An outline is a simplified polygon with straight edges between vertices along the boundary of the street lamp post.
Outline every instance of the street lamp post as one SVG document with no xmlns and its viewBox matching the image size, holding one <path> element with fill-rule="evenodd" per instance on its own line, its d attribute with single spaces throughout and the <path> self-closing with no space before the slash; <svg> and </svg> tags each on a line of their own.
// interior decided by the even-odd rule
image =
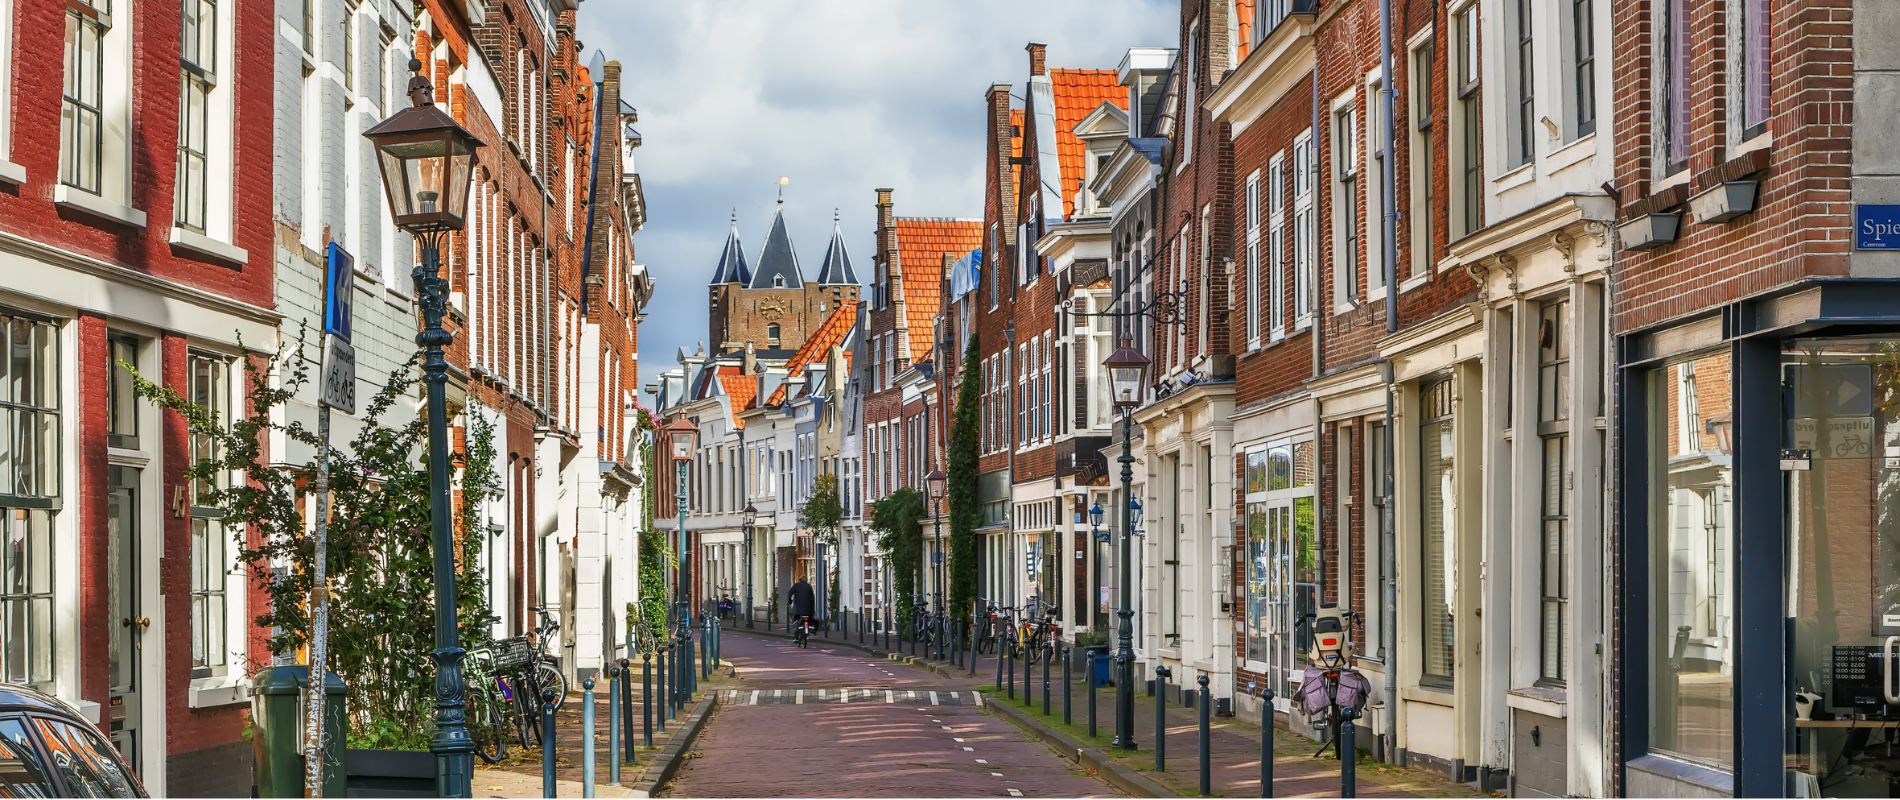
<svg viewBox="0 0 1900 800">
<path fill-rule="evenodd" d="M 945 556 L 943 550 L 941 534 L 941 505 L 944 495 L 947 476 L 940 470 L 933 469 L 925 478 L 927 488 L 933 503 L 933 571 L 935 575 L 935 605 L 939 623 L 939 630 L 943 629 L 942 620 L 945 613 L 944 596 L 944 584 Z M 944 646 L 943 637 L 938 636 L 936 658 L 940 659 L 944 658 Z"/>
<path fill-rule="evenodd" d="M 437 763 L 437 794 L 446 797 L 470 797 L 471 791 L 473 741 L 466 726 L 465 684 L 460 664 L 466 652 L 459 645 L 455 583 L 456 571 L 445 392 L 448 368 L 443 349 L 453 341 L 453 334 L 442 327 L 450 282 L 440 275 L 440 246 L 449 232 L 462 229 L 474 152 L 482 143 L 433 103 L 434 86 L 421 74 L 422 62 L 412 59 L 408 93 L 412 103 L 362 134 L 376 147 L 386 197 L 396 226 L 414 235 L 421 246 L 421 261 L 412 273 L 424 322 L 414 341 L 423 349 L 423 381 L 426 386 L 436 641 L 435 659 L 436 728 L 429 745 Z"/>
<path fill-rule="evenodd" d="M 697 426 L 683 415 L 667 427 L 672 457 L 676 465 L 676 499 L 678 522 L 678 557 L 676 598 L 677 636 L 679 641 L 687 644 L 687 652 L 690 656 L 691 631 L 690 625 L 689 572 L 690 559 L 686 521 L 688 498 L 686 487 L 688 465 L 696 449 Z M 680 703 L 691 701 L 682 687 Z M 681 687 L 688 685 L 682 681 Z"/>
<path fill-rule="evenodd" d="M 1129 501 L 1123 519 L 1120 553 L 1120 608 L 1116 611 L 1119 621 L 1117 663 L 1117 727 L 1114 745 L 1125 750 L 1137 749 L 1133 731 L 1134 699 L 1132 690 L 1134 658 L 1133 648 L 1131 546 L 1139 505 L 1135 503 L 1132 493 L 1133 462 L 1131 438 L 1133 412 L 1142 402 L 1144 373 L 1150 361 L 1125 343 L 1103 363 L 1110 373 L 1114 404 L 1122 413 L 1123 448 L 1120 458 L 1123 495 Z"/>
<path fill-rule="evenodd" d="M 756 507 L 749 502 L 742 512 L 742 524 L 744 531 L 744 560 L 745 578 L 744 585 L 746 608 L 746 628 L 754 628 L 753 617 L 753 545 L 754 527 L 758 514 Z"/>
</svg>

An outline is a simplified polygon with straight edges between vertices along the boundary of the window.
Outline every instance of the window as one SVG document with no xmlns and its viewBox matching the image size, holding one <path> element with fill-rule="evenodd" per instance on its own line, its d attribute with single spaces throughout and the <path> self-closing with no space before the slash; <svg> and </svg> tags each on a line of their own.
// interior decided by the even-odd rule
<svg viewBox="0 0 1900 800">
<path fill-rule="evenodd" d="M 1249 346 L 1257 348 L 1260 344 L 1263 317 L 1262 313 L 1260 239 L 1260 174 L 1256 171 L 1247 177 L 1244 196 L 1245 252 L 1246 321 Z"/>
<path fill-rule="evenodd" d="M 1363 481 L 1363 493 L 1368 498 L 1367 511 L 1363 516 L 1364 561 L 1366 573 L 1365 582 L 1367 589 L 1365 636 L 1377 658 L 1383 662 L 1386 657 L 1383 628 L 1387 623 L 1386 593 L 1389 585 L 1389 576 L 1385 571 L 1384 547 L 1385 541 L 1383 535 L 1387 508 L 1386 501 L 1386 424 L 1382 421 L 1373 421 L 1366 424 L 1365 449 L 1367 458 Z"/>
<path fill-rule="evenodd" d="M 1422 683 L 1448 689 L 1454 680 L 1457 565 L 1455 558 L 1455 451 L 1450 378 L 1442 378 L 1421 387 L 1419 402 L 1421 421 L 1419 432 L 1422 594 L 1421 613 Z"/>
<path fill-rule="evenodd" d="M 1366 300 L 1371 301 L 1383 298 L 1387 265 L 1384 216 L 1386 207 L 1385 161 L 1389 144 L 1386 140 L 1384 103 L 1376 100 L 1382 90 L 1383 78 L 1366 83 L 1367 113 L 1363 115 L 1365 121 L 1364 132 L 1365 152 L 1364 211 L 1355 217 L 1364 224 L 1363 245 L 1365 268 Z"/>
<path fill-rule="evenodd" d="M 302 31 L 302 46 L 304 53 L 314 55 L 315 51 L 314 40 L 314 6 L 315 0 L 303 0 L 302 9 L 303 26 Z"/>
<path fill-rule="evenodd" d="M 1411 62 L 1412 91 L 1410 103 L 1412 125 L 1411 141 L 1408 151 L 1410 209 L 1406 220 L 1410 236 L 1411 275 L 1416 276 L 1428 274 L 1436 262 L 1431 233 L 1431 221 L 1433 217 L 1433 114 L 1433 68 L 1436 49 L 1434 40 L 1429 38 L 1412 51 Z"/>
<path fill-rule="evenodd" d="M 1457 193 L 1454 203 L 1455 235 L 1461 237 L 1476 232 L 1481 226 L 1482 171 L 1480 117 L 1478 11 L 1475 6 L 1469 6 L 1454 16 L 1457 60 L 1455 89 L 1458 116 L 1456 157 Z"/>
<path fill-rule="evenodd" d="M 1512 166 L 1519 166 L 1530 163 L 1534 155 L 1535 116 L 1534 87 L 1535 58 L 1531 11 L 1533 0 L 1516 0 L 1515 19 L 1517 30 L 1515 83 L 1517 108 Z"/>
<path fill-rule="evenodd" d="M 356 25 L 356 4 L 346 2 L 344 16 L 341 22 L 343 45 L 342 60 L 346 105 L 354 102 L 355 80 L 356 42 L 354 29 Z"/>
<path fill-rule="evenodd" d="M 1739 71 L 1736 81 L 1740 101 L 1737 105 L 1741 113 L 1741 138 L 1745 140 L 1765 132 L 1770 110 L 1770 0 L 1740 0 L 1729 4 L 1738 18 L 1733 29 L 1741 32 Z"/>
<path fill-rule="evenodd" d="M 1571 641 L 1568 614 L 1567 562 L 1572 551 L 1569 521 L 1572 489 L 1569 466 L 1570 444 L 1570 334 L 1567 328 L 1569 303 L 1560 299 L 1541 304 L 1538 333 L 1538 408 L 1537 431 L 1541 448 L 1541 554 L 1540 683 L 1561 685 L 1565 681 Z"/>
<path fill-rule="evenodd" d="M 776 345 L 779 341 L 781 333 L 781 326 L 777 323 L 770 323 L 767 327 L 766 333 L 768 341 L 772 344 Z"/>
<path fill-rule="evenodd" d="M 0 452 L 0 680 L 50 691 L 54 682 L 53 569 L 55 555 L 53 530 L 60 482 L 59 444 L 61 431 L 59 333 L 56 324 L 0 313 L 0 379 L 0 419 L 9 433 L 5 450 Z"/>
<path fill-rule="evenodd" d="M 183 5 L 182 36 L 182 74 L 175 199 L 175 225 L 203 234 L 206 229 L 208 167 L 208 129 L 210 121 L 211 94 L 217 83 L 217 5 L 215 0 L 186 0 Z"/>
<path fill-rule="evenodd" d="M 103 190 L 103 123 L 105 39 L 111 27 L 111 0 L 67 0 L 64 75 L 62 103 L 60 180 L 62 184 L 93 194 L 101 194 Z"/>
<path fill-rule="evenodd" d="M 1286 264 L 1284 230 L 1285 196 L 1285 161 L 1283 153 L 1277 153 L 1270 159 L 1268 169 L 1266 258 L 1268 274 L 1267 323 L 1271 338 L 1277 340 L 1284 335 L 1283 310 L 1285 306 L 1285 270 Z"/>
<path fill-rule="evenodd" d="M 1246 452 L 1242 474 L 1246 502 L 1247 550 L 1245 656 L 1251 668 L 1265 672 L 1272 688 L 1279 694 L 1287 695 L 1312 643 L 1300 621 L 1317 610 L 1324 597 L 1318 531 L 1316 524 L 1316 444 L 1309 441 L 1271 443 Z"/>
<path fill-rule="evenodd" d="M 1574 134 L 1577 138 L 1596 132 L 1596 102 L 1594 60 L 1594 0 L 1571 0 L 1571 44 L 1573 51 L 1574 75 Z"/>
<path fill-rule="evenodd" d="M 1725 414 L 1731 392 L 1729 355 L 1717 352 L 1651 371 L 1649 381 L 1651 434 L 1649 446 L 1651 538 L 1648 550 L 1650 598 L 1649 645 L 1650 661 L 1649 736 L 1651 749 L 1722 767 L 1733 763 L 1734 698 L 1732 474 L 1728 459 L 1704 455 L 1704 430 L 1669 426 L 1670 409 L 1691 408 L 1702 402 L 1700 413 Z"/>
<path fill-rule="evenodd" d="M 1308 130 L 1295 139 L 1291 169 L 1294 185 L 1294 249 L 1293 262 L 1295 277 L 1295 325 L 1300 328 L 1310 324 L 1317 286 L 1316 239 L 1316 222 L 1313 210 L 1313 180 L 1314 160 L 1312 131 Z"/>
<path fill-rule="evenodd" d="M 1182 111 L 1180 119 L 1180 140 L 1181 155 L 1177 170 L 1192 162 L 1194 147 L 1194 127 L 1199 109 L 1197 93 L 1198 85 L 1199 24 L 1197 20 L 1189 26 L 1187 37 L 1186 70 L 1184 74 L 1182 93 L 1186 100 L 1180 107 Z"/>
<path fill-rule="evenodd" d="M 138 365 L 137 342 L 129 337 L 113 336 L 108 339 L 108 373 L 106 382 L 108 414 L 108 443 L 112 448 L 139 449 L 139 424 L 133 372 L 123 365 Z"/>
<path fill-rule="evenodd" d="M 1658 6 L 1662 13 L 1659 75 L 1663 78 L 1658 84 L 1661 94 L 1657 101 L 1662 112 L 1657 116 L 1660 127 L 1657 139 L 1661 175 L 1672 175 L 1686 168 L 1689 140 L 1689 105 L 1690 101 L 1688 0 L 1663 0 Z"/>
<path fill-rule="evenodd" d="M 1348 106 L 1335 109 L 1333 131 L 1335 140 L 1333 150 L 1336 186 L 1333 198 L 1335 250 L 1335 301 L 1351 303 L 1357 298 L 1360 288 L 1360 246 L 1361 214 L 1359 205 L 1358 178 L 1359 174 L 1356 120 L 1356 108 L 1350 104 L 1355 100 L 1348 100 Z"/>
</svg>

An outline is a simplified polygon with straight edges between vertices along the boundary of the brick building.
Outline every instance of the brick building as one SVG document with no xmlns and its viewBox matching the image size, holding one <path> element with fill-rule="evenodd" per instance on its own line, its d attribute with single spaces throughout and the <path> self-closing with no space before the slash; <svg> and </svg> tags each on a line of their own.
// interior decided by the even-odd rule
<svg viewBox="0 0 1900 800">
<path fill-rule="evenodd" d="M 1883 744 L 1797 717 L 1787 700 L 1800 690 L 1820 695 L 1811 718 L 1845 717 L 1884 701 L 1858 681 L 1856 667 L 1891 676 L 1887 659 L 1869 655 L 1900 632 L 1892 568 L 1900 548 L 1881 510 L 1894 448 L 1892 358 L 1896 318 L 1889 220 L 1895 216 L 1894 41 L 1900 19 L 1878 3 L 1737 1 L 1722 4 L 1612 2 L 1618 58 L 1607 103 L 1621 123 L 1614 146 L 1616 246 L 1610 325 L 1615 335 L 1614 445 L 1617 534 L 1607 555 L 1614 636 L 1605 645 L 1614 694 L 1612 790 L 1637 795 L 1892 795 L 1900 764 Z"/>
<path fill-rule="evenodd" d="M 14 433 L 0 488 L 0 632 L 0 681 L 38 688 L 79 708 L 128 758 L 153 794 L 227 795 L 245 792 L 249 746 L 243 738 L 245 694 L 236 687 L 251 659 L 268 658 L 262 637 L 246 623 L 263 596 L 225 570 L 235 554 L 223 526 L 192 504 L 180 470 L 196 455 L 183 419 L 135 400 L 123 360 L 143 375 L 230 413 L 240 401 L 241 359 L 260 355 L 276 341 L 270 202 L 271 89 L 264 80 L 232 81 L 229 76 L 268 74 L 275 28 L 269 7 L 252 4 L 201 20 L 175 5 L 0 3 L 0 34 L 13 57 L 0 62 L 0 267 L 0 323 L 10 361 L 0 403 Z"/>
</svg>

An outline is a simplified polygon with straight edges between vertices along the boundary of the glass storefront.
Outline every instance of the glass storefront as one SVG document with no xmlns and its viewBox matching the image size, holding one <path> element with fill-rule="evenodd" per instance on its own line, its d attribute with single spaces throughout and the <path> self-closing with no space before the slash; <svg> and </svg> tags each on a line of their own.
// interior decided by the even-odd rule
<svg viewBox="0 0 1900 800">
<path fill-rule="evenodd" d="M 1248 451 L 1245 458 L 1247 552 L 1246 657 L 1250 669 L 1264 673 L 1280 697 L 1290 697 L 1308 648 L 1305 630 L 1298 622 L 1316 611 L 1322 599 L 1320 548 L 1315 517 L 1316 446 L 1311 440 L 1273 444 Z"/>
<path fill-rule="evenodd" d="M 1790 795 L 1842 797 L 1889 797 L 1900 795 L 1900 659 L 1900 515 L 1900 367 L 1900 340 L 1890 336 L 1787 340 L 1781 350 L 1783 467 L 1789 564 L 1785 599 L 1790 632 L 1787 694 L 1795 710 L 1787 769 Z"/>
<path fill-rule="evenodd" d="M 1651 371 L 1648 376 L 1651 495 L 1649 663 L 1651 694 L 1649 706 L 1649 743 L 1652 750 L 1718 768 L 1732 767 L 1735 735 L 1734 700 L 1732 461 L 1730 440 L 1731 356 L 1724 351 L 1681 360 Z"/>
</svg>

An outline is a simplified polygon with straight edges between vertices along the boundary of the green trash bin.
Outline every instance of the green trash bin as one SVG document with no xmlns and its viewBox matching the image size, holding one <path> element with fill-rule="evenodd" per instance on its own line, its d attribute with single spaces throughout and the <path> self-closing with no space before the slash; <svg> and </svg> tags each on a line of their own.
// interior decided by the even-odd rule
<svg viewBox="0 0 1900 800">
<path fill-rule="evenodd" d="M 308 669 L 307 665 L 283 665 L 263 668 L 253 675 L 252 704 L 255 796 L 288 798 L 304 796 L 305 759 L 302 752 L 303 726 L 307 707 Z M 347 688 L 338 675 L 329 671 L 326 679 L 324 796 L 341 798 L 346 796 Z"/>
</svg>

